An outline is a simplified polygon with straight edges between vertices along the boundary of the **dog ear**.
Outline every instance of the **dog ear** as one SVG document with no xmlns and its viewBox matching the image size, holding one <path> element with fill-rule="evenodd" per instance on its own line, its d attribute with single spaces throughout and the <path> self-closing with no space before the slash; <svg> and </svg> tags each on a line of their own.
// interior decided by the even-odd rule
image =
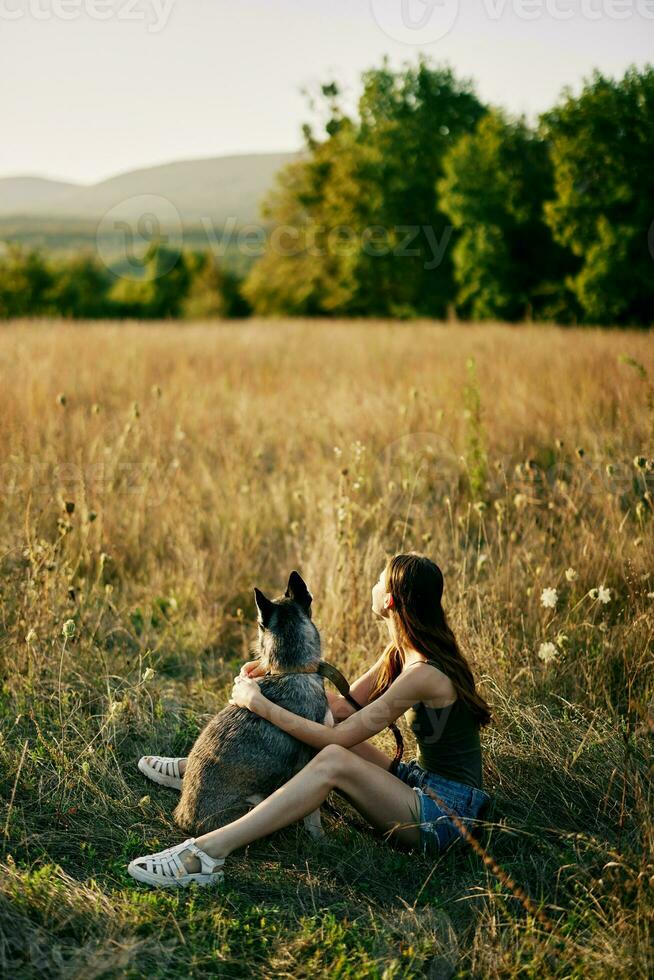
<svg viewBox="0 0 654 980">
<path fill-rule="evenodd" d="M 308 612 L 310 608 L 313 597 L 304 581 L 297 571 L 293 570 L 290 574 L 285 596 L 292 599 L 299 604 Z"/>
<path fill-rule="evenodd" d="M 271 618 L 274 608 L 274 603 L 265 596 L 259 589 L 255 587 L 254 592 L 255 601 L 258 612 L 258 622 L 265 628 L 267 628 Z"/>
</svg>

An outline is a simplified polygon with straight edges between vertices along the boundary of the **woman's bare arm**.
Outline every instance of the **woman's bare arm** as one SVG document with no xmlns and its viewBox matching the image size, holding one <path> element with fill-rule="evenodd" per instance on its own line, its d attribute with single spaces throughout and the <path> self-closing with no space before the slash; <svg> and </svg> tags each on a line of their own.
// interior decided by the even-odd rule
<svg viewBox="0 0 654 980">
<path fill-rule="evenodd" d="M 334 744 L 349 748 L 362 743 L 381 731 L 402 714 L 418 700 L 429 700 L 437 694 L 432 670 L 428 676 L 420 668 L 399 675 L 385 693 L 343 722 L 333 727 L 309 720 L 292 712 L 269 700 L 262 693 L 256 680 L 236 678 L 230 703 L 247 708 L 307 744 L 318 749 Z"/>
<path fill-rule="evenodd" d="M 382 659 L 381 656 L 367 671 L 354 681 L 350 688 L 350 694 L 362 707 L 368 704 Z M 343 695 L 335 695 L 328 692 L 327 694 L 330 708 L 334 717 L 335 722 L 340 722 L 355 713 L 355 709 Z"/>
<path fill-rule="evenodd" d="M 381 656 L 374 664 L 351 685 L 350 693 L 355 700 L 363 706 L 367 705 L 382 660 Z M 329 706 L 336 722 L 340 722 L 354 713 L 355 709 L 344 697 L 327 691 Z M 240 676 L 256 678 L 262 676 L 265 672 L 258 659 L 245 663 L 240 671 Z"/>
</svg>

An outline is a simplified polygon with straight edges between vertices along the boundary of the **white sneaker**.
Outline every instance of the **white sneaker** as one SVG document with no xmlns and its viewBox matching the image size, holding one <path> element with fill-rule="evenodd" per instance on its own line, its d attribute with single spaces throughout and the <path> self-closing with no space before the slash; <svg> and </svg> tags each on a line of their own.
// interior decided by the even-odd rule
<svg viewBox="0 0 654 980">
<path fill-rule="evenodd" d="M 180 758 L 176 758 L 152 756 L 145 756 L 140 759 L 138 763 L 139 770 L 150 779 L 158 784 L 179 790 L 182 789 L 183 781 L 183 777 L 180 773 L 179 764 L 184 759 Z"/>
<path fill-rule="evenodd" d="M 224 878 L 223 866 L 225 859 L 213 859 L 196 845 L 193 837 L 179 844 L 152 855 L 148 855 L 134 859 L 128 866 L 128 873 L 136 880 L 159 888 L 183 888 L 195 883 L 202 887 L 221 884 Z M 185 852 L 189 852 L 200 860 L 201 872 L 189 873 L 180 857 Z"/>
</svg>

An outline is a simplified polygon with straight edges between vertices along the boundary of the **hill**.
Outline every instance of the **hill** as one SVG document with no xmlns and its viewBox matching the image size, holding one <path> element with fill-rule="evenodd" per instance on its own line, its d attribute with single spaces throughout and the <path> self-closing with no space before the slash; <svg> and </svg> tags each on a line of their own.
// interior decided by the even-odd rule
<svg viewBox="0 0 654 980">
<path fill-rule="evenodd" d="M 29 176 L 16 177 L 0 178 L 0 216 L 32 212 L 38 210 L 48 213 L 60 200 L 78 189 L 76 184 Z"/>
<path fill-rule="evenodd" d="M 67 221 L 98 221 L 112 208 L 121 205 L 121 218 L 136 217 L 142 213 L 143 205 L 139 198 L 145 195 L 156 195 L 169 201 L 179 213 L 183 225 L 195 225 L 208 218 L 216 224 L 233 217 L 239 225 L 259 219 L 259 203 L 272 182 L 276 172 L 294 156 L 290 153 L 266 153 L 182 161 L 131 171 L 92 185 L 85 186 L 32 177 L 9 177 L 0 179 L 0 218 L 29 219 L 32 225 L 43 219 Z"/>
</svg>

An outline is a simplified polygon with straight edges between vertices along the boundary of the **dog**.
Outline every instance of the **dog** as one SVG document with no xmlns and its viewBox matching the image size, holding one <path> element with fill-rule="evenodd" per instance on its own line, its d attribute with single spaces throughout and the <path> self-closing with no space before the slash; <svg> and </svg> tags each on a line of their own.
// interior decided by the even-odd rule
<svg viewBox="0 0 654 980">
<path fill-rule="evenodd" d="M 227 706 L 208 723 L 197 739 L 188 757 L 180 801 L 174 812 L 175 821 L 183 830 L 198 836 L 235 820 L 287 781 L 311 759 L 316 751 L 249 710 L 235 706 Z M 292 571 L 284 595 L 271 600 L 255 587 L 254 594 L 258 617 L 258 637 L 254 652 L 270 676 L 260 680 L 262 693 L 272 701 L 303 717 L 329 725 L 335 724 L 325 691 L 323 678 L 316 673 L 306 672 L 316 668 L 321 658 L 320 634 L 311 618 L 312 595 L 298 572 Z M 322 836 L 319 808 L 304 819 L 306 829 L 316 839 Z M 305 671 L 277 677 L 287 671 Z"/>
</svg>

